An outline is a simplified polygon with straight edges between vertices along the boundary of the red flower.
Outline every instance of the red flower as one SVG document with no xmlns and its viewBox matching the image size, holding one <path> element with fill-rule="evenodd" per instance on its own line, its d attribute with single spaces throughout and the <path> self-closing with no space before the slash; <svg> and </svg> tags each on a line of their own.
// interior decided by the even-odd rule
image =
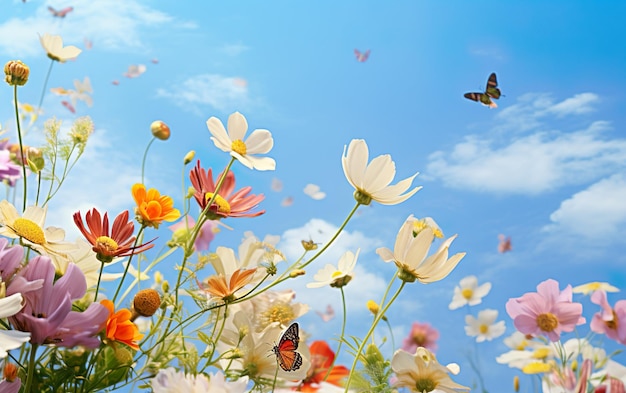
<svg viewBox="0 0 626 393">
<path fill-rule="evenodd" d="M 325 341 L 315 341 L 310 345 L 311 365 L 306 377 L 298 387 L 294 388 L 294 390 L 305 392 L 316 392 L 321 388 L 321 384 L 324 380 L 335 358 L 335 354 Z M 350 371 L 344 366 L 340 365 L 338 366 L 333 366 L 325 382 L 331 384 L 342 387 L 342 379 L 348 376 Z"/>
</svg>

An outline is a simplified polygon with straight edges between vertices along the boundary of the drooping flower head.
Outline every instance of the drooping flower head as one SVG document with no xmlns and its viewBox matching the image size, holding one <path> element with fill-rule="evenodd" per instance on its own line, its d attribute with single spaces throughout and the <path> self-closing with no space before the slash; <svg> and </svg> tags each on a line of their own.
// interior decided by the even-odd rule
<svg viewBox="0 0 626 393">
<path fill-rule="evenodd" d="M 82 51 L 82 50 L 72 45 L 64 47 L 62 37 L 58 35 L 51 35 L 47 33 L 40 37 L 40 42 L 45 51 L 46 51 L 49 58 L 55 61 L 64 62 L 70 59 L 77 57 Z"/>
<path fill-rule="evenodd" d="M 402 350 L 397 350 L 394 355 L 391 362 L 391 367 L 396 374 L 397 380 L 394 385 L 397 387 L 405 387 L 412 392 L 428 392 L 439 391 L 448 393 L 469 392 L 470 388 L 457 383 L 452 380 L 449 374 L 454 370 L 458 371 L 458 366 L 454 365 L 442 366 L 437 360 L 434 354 L 424 348 L 419 347 L 414 355 Z"/>
<path fill-rule="evenodd" d="M 514 322 L 515 327 L 522 333 L 536 336 L 541 335 L 545 336 L 552 342 L 559 341 L 561 332 L 570 332 L 574 330 L 575 326 L 585 323 L 585 319 L 582 315 L 582 304 L 572 302 L 572 289 L 570 285 L 560 292 L 558 282 L 552 279 L 541 282 L 537 287 L 537 292 L 526 293 L 522 297 L 510 299 L 506 304 L 507 312 Z"/>
<path fill-rule="evenodd" d="M 413 354 L 417 349 L 419 347 L 423 347 L 431 351 L 435 351 L 437 348 L 437 341 L 439 338 L 439 331 L 428 323 L 413 322 L 411 329 L 407 337 L 403 341 L 402 349 Z"/>
<path fill-rule="evenodd" d="M 464 277 L 454 289 L 454 293 L 452 301 L 449 305 L 449 310 L 454 310 L 466 305 L 473 306 L 481 303 L 483 298 L 488 294 L 491 288 L 491 283 L 487 282 L 479 286 L 478 281 L 476 276 L 470 275 L 471 276 Z"/>
<path fill-rule="evenodd" d="M 270 131 L 263 129 L 255 129 L 248 138 L 244 139 L 248 126 L 246 118 L 240 112 L 235 112 L 229 116 L 227 127 L 228 133 L 222 123 L 218 118 L 214 117 L 209 118 L 206 124 L 211 134 L 211 139 L 219 149 L 230 154 L 245 166 L 251 169 L 264 170 L 275 170 L 275 160 L 269 157 L 258 157 L 255 155 L 269 153 L 273 146 L 273 139 Z"/>
<path fill-rule="evenodd" d="M 233 172 L 229 171 L 215 197 L 212 204 L 207 213 L 210 219 L 218 219 L 226 217 L 254 217 L 265 213 L 265 210 L 252 212 L 259 204 L 265 198 L 263 194 L 256 195 L 250 193 L 253 187 L 247 186 L 235 192 L 235 176 Z M 198 160 L 196 166 L 190 171 L 190 179 L 195 190 L 194 197 L 198 203 L 199 207 L 204 211 L 208 203 L 214 196 L 216 189 L 216 182 L 214 182 L 211 168 L 206 171 L 201 166 Z M 223 173 L 218 176 L 218 179 L 222 177 Z"/>
<path fill-rule="evenodd" d="M 390 185 L 396 173 L 395 164 L 392 160 L 390 155 L 382 155 L 375 158 L 368 164 L 368 160 L 369 156 L 368 147 L 365 141 L 361 139 L 355 139 L 350 142 L 349 147 L 344 147 L 344 153 L 342 157 L 342 164 L 345 176 L 349 182 L 356 190 L 354 195 L 356 200 L 362 204 L 369 205 L 373 200 L 384 205 L 393 205 L 401 203 L 416 193 L 422 187 L 417 187 L 407 192 L 418 173 L 393 185 Z"/>
<path fill-rule="evenodd" d="M 86 213 L 85 219 L 88 229 L 84 226 L 80 211 L 73 214 L 73 218 L 75 223 L 88 242 L 93 246 L 93 251 L 96 252 L 98 260 L 104 263 L 109 263 L 116 257 L 131 256 L 129 255 L 138 254 L 153 247 L 153 244 L 147 244 L 133 245 L 136 238 L 132 235 L 134 231 L 134 222 L 129 221 L 129 214 L 128 210 L 121 213 L 115 218 L 112 228 L 109 227 L 108 213 L 105 212 L 103 217 L 95 207 Z"/>
<path fill-rule="evenodd" d="M 113 342 L 121 342 L 136 350 L 139 349 L 137 342 L 143 338 L 143 334 L 140 333 L 135 323 L 131 321 L 132 314 L 130 310 L 124 308 L 115 312 L 114 306 L 113 302 L 107 299 L 103 299 L 100 303 L 105 307 L 108 312 L 108 318 L 106 322 L 105 338 Z"/>
<path fill-rule="evenodd" d="M 321 340 L 318 340 L 311 343 L 309 347 L 311 356 L 311 365 L 304 380 L 297 386 L 297 391 L 306 392 L 324 392 L 324 382 L 330 384 L 337 386 L 342 386 L 342 382 L 349 374 L 349 369 L 342 365 L 334 365 L 335 354 L 327 343 Z M 329 369 L 332 365 L 332 367 L 329 374 Z M 326 378 L 327 373 L 328 377 Z"/>
<path fill-rule="evenodd" d="M 132 194 L 137 206 L 135 210 L 137 220 L 141 225 L 154 227 L 156 230 L 163 221 L 172 222 L 180 217 L 180 211 L 173 207 L 174 203 L 172 198 L 168 196 L 159 194 L 159 191 L 153 188 L 147 190 L 143 184 L 137 183 L 132 186 Z"/>
</svg>

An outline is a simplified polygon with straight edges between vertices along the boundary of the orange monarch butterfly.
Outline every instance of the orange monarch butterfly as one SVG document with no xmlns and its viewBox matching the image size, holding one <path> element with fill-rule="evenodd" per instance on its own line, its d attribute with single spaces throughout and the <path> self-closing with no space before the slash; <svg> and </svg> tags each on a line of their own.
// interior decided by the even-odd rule
<svg viewBox="0 0 626 393">
<path fill-rule="evenodd" d="M 298 323 L 292 323 L 283 334 L 279 341 L 278 345 L 275 345 L 272 350 L 275 355 L 276 355 L 278 363 L 283 370 L 288 372 L 298 370 L 302 364 L 303 360 L 301 354 L 295 351 L 298 347 L 299 339 L 299 327 Z"/>
<path fill-rule="evenodd" d="M 471 100 L 476 101 L 482 104 L 491 108 L 496 108 L 497 104 L 491 100 L 494 99 L 499 99 L 501 95 L 501 91 L 497 87 L 497 79 L 495 73 L 491 73 L 488 79 L 485 92 L 484 93 L 472 92 L 464 94 L 464 97 Z"/>
</svg>

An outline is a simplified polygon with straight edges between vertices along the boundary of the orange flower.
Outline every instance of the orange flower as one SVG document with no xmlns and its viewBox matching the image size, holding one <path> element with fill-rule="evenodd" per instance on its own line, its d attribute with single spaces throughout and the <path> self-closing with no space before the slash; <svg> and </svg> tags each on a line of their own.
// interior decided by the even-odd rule
<svg viewBox="0 0 626 393">
<path fill-rule="evenodd" d="M 139 333 L 137 326 L 130 319 L 132 315 L 131 311 L 127 309 L 121 309 L 114 313 L 114 306 L 113 302 L 107 299 L 103 299 L 100 303 L 106 307 L 109 311 L 109 317 L 106 323 L 106 338 L 111 341 L 121 342 L 136 350 L 140 349 L 136 342 L 143 338 L 143 334 Z"/>
<path fill-rule="evenodd" d="M 158 228 L 162 221 L 172 222 L 180 217 L 180 210 L 173 208 L 173 198 L 163 195 L 162 197 L 157 189 L 152 188 L 147 191 L 143 184 L 138 183 L 132 186 L 133 197 L 137 205 L 135 211 L 138 222 L 143 225 Z"/>
<path fill-rule="evenodd" d="M 199 283 L 199 287 L 206 292 L 213 298 L 221 299 L 226 302 L 232 301 L 236 299 L 235 293 L 251 282 L 256 271 L 256 269 L 238 269 L 231 274 L 229 281 L 224 275 L 220 274 L 209 277 L 206 284 L 202 283 Z"/>
<path fill-rule="evenodd" d="M 311 361 L 311 366 L 308 371 L 307 376 L 298 387 L 294 388 L 294 390 L 305 392 L 317 392 L 320 388 L 322 383 L 335 359 L 335 355 L 329 346 L 325 341 L 315 341 L 310 345 Z M 345 366 L 339 365 L 332 368 L 325 382 L 337 386 L 342 386 L 342 380 L 349 375 L 349 371 Z"/>
</svg>

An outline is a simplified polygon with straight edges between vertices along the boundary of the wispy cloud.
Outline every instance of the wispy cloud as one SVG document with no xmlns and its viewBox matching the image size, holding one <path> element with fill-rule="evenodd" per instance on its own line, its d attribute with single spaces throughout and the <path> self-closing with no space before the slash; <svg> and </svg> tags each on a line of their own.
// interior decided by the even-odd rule
<svg viewBox="0 0 626 393">
<path fill-rule="evenodd" d="M 234 43 L 236 44 L 225 44 L 220 47 L 220 51 L 230 56 L 236 56 L 250 49 L 249 47 L 243 44 L 239 43 Z"/>
<path fill-rule="evenodd" d="M 209 106 L 224 112 L 231 112 L 237 110 L 243 109 L 251 104 L 247 85 L 240 82 L 242 78 L 234 77 L 230 77 L 218 74 L 201 74 L 189 78 L 180 83 L 171 86 L 167 89 L 161 88 L 157 90 L 157 96 L 164 97 L 170 99 L 173 103 L 187 110 L 200 114 L 202 108 Z"/>
</svg>

